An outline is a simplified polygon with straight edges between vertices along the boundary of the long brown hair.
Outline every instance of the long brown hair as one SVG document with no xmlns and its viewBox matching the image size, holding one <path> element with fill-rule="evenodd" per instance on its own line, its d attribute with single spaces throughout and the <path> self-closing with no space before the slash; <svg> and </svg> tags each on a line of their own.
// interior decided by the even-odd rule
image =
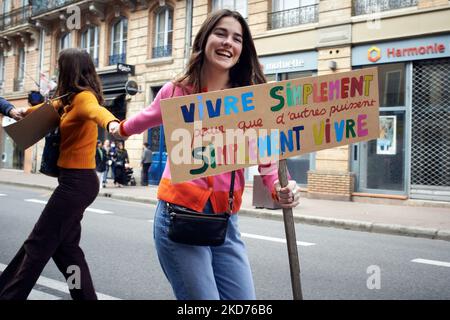
<svg viewBox="0 0 450 320">
<path fill-rule="evenodd" d="M 75 94 L 87 90 L 92 92 L 96 97 L 101 106 L 104 102 L 102 91 L 102 85 L 90 55 L 84 50 L 76 48 L 68 48 L 61 51 L 59 55 L 58 64 L 59 73 L 58 80 L 58 85 L 56 89 L 56 95 L 59 96 L 69 93 L 74 93 L 62 98 L 62 101 L 64 105 L 70 104 Z"/>
<path fill-rule="evenodd" d="M 238 61 L 230 70 L 230 80 L 233 87 L 246 86 L 256 84 L 265 83 L 266 79 L 259 62 L 250 30 L 246 21 L 237 11 L 233 11 L 226 9 L 215 11 L 204 21 L 196 36 L 193 44 L 192 53 L 184 74 L 173 82 L 177 85 L 183 87 L 187 85 L 193 87 L 193 93 L 197 93 L 201 92 L 201 69 L 205 60 L 205 56 L 204 52 L 208 38 L 219 21 L 225 17 L 232 17 L 238 21 L 241 25 L 243 33 L 242 46 L 242 51 Z"/>
</svg>

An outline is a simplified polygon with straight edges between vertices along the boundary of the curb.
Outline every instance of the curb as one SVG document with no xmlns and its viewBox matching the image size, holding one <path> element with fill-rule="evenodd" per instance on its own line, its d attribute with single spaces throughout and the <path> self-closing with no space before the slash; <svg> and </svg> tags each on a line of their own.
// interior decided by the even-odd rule
<svg viewBox="0 0 450 320">
<path fill-rule="evenodd" d="M 26 183 L 16 182 L 4 181 L 0 181 L 0 184 L 11 185 L 15 186 L 32 188 L 37 189 L 42 189 L 54 191 L 55 187 L 53 187 L 45 185 L 32 184 Z"/>
<path fill-rule="evenodd" d="M 294 222 L 299 223 L 350 230 L 404 236 L 450 241 L 450 230 L 440 230 L 432 228 L 410 227 L 394 224 L 386 224 L 360 221 L 320 217 L 315 216 L 299 215 L 294 215 Z M 253 209 L 242 208 L 238 213 L 245 216 L 272 219 L 282 221 L 283 217 L 281 210 Z M 156 205 L 159 200 L 146 197 L 141 197 L 122 195 L 117 195 L 104 191 L 100 191 L 98 196 L 120 200 L 145 203 Z M 0 181 L 1 184 L 13 185 L 22 187 L 26 187 L 49 190 L 54 190 L 54 187 L 16 182 Z"/>
<path fill-rule="evenodd" d="M 294 215 L 294 220 L 296 223 L 300 223 L 330 227 L 356 231 L 369 232 L 394 235 L 414 237 L 450 241 L 450 230 L 440 230 L 432 228 L 413 227 L 409 227 L 401 225 L 376 223 L 353 220 L 338 219 L 312 216 L 300 215 Z M 278 211 L 268 211 L 263 209 L 259 210 L 253 209 L 244 209 L 246 208 L 240 210 L 239 214 L 242 215 L 254 217 L 262 217 L 277 220 L 283 220 L 282 212 Z"/>
<path fill-rule="evenodd" d="M 156 205 L 158 201 L 157 199 L 153 199 L 146 197 L 129 196 L 125 195 L 115 195 L 106 191 L 102 191 L 97 195 L 99 196 L 113 199 L 134 202 L 148 203 L 149 204 Z"/>
</svg>

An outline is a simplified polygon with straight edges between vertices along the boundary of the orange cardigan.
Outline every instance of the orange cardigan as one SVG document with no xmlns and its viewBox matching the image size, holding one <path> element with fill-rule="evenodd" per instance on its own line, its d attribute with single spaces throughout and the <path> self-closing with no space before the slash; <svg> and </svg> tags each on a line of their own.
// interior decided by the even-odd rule
<svg viewBox="0 0 450 320">
<path fill-rule="evenodd" d="M 64 107 L 64 112 L 61 118 L 60 127 L 61 138 L 60 153 L 57 165 L 62 168 L 75 169 L 95 169 L 95 156 L 98 133 L 97 125 L 107 129 L 109 123 L 113 121 L 119 120 L 105 108 L 99 105 L 97 99 L 93 93 L 89 91 L 82 91 L 73 98 L 71 105 Z M 43 104 L 27 109 L 27 114 L 32 112 Z M 52 104 L 57 110 L 62 106 L 57 102 Z"/>
</svg>

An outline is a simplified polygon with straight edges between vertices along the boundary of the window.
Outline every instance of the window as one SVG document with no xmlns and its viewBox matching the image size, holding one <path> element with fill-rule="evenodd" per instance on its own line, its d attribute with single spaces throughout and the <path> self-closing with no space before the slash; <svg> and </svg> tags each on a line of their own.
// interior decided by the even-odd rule
<svg viewBox="0 0 450 320">
<path fill-rule="evenodd" d="M 98 60 L 99 40 L 99 36 L 98 27 L 96 26 L 92 26 L 85 30 L 81 35 L 81 48 L 88 52 L 90 55 L 93 61 L 95 66 L 98 67 Z"/>
<path fill-rule="evenodd" d="M 28 17 L 28 11 L 29 1 L 27 0 L 21 0 L 21 7 L 20 5 L 21 11 L 21 18 L 24 22 Z"/>
<path fill-rule="evenodd" d="M 414 6 L 416 6 L 418 1 L 416 0 L 353 0 L 353 15 L 371 14 L 379 12 Z"/>
<path fill-rule="evenodd" d="M 301 24 L 317 22 L 318 20 L 318 0 L 272 0 L 272 11 L 269 15 L 269 29 L 274 29 L 287 27 L 299 25 Z"/>
<path fill-rule="evenodd" d="M 405 103 L 405 80 L 404 75 L 405 65 L 402 63 L 395 63 L 393 64 L 387 64 L 378 66 L 379 78 L 380 100 L 380 107 L 390 107 L 403 106 Z"/>
<path fill-rule="evenodd" d="M 161 8 L 160 8 L 155 12 L 154 19 L 154 28 L 155 32 L 154 41 L 154 46 L 152 52 L 152 58 L 158 58 L 162 57 L 171 56 L 172 52 L 173 25 L 173 11 L 171 7 L 166 6 Z"/>
<path fill-rule="evenodd" d="M 407 117 L 406 112 L 405 89 L 406 81 L 405 77 L 406 67 L 405 63 L 394 63 L 390 64 L 383 64 L 377 65 L 378 71 L 378 82 L 380 106 L 379 138 L 365 142 L 361 142 L 352 147 L 352 169 L 358 176 L 356 180 L 357 185 L 356 189 L 360 192 L 374 192 L 370 190 L 377 190 L 376 193 L 391 193 L 404 194 L 406 186 L 405 175 L 406 177 L 406 156 L 405 151 L 407 148 L 406 129 Z"/>
<path fill-rule="evenodd" d="M 4 81 L 5 65 L 5 60 L 3 52 L 0 52 L 0 88 L 4 87 L 3 86 Z"/>
<path fill-rule="evenodd" d="M 60 51 L 64 49 L 72 47 L 71 46 L 71 35 L 70 33 L 66 33 L 62 35 L 60 39 L 59 50 Z"/>
<path fill-rule="evenodd" d="M 11 18 L 9 12 L 10 14 L 11 8 L 11 0 L 5 0 L 3 1 L 2 12 L 4 16 L 3 21 L 3 25 L 4 27 L 9 25 L 11 22 Z"/>
<path fill-rule="evenodd" d="M 128 22 L 127 18 L 123 17 L 112 25 L 111 32 L 111 48 L 110 53 L 109 64 L 112 65 L 119 63 L 125 63 L 126 59 L 127 36 Z"/>
<path fill-rule="evenodd" d="M 19 48 L 18 61 L 18 79 L 23 81 L 25 72 L 25 51 L 24 47 L 20 47 L 22 48 Z"/>
<path fill-rule="evenodd" d="M 245 18 L 247 18 L 247 1 L 237 0 L 213 0 L 212 3 L 212 11 L 214 11 L 220 9 L 228 9 L 232 10 L 237 11 Z"/>
<path fill-rule="evenodd" d="M 14 82 L 14 91 L 21 91 L 23 90 L 25 71 L 25 51 L 24 47 L 20 47 L 18 50 L 17 71 L 17 76 Z"/>
<path fill-rule="evenodd" d="M 300 0 L 274 0 L 273 2 L 272 11 L 275 12 L 286 10 L 293 9 L 300 7 Z"/>
</svg>

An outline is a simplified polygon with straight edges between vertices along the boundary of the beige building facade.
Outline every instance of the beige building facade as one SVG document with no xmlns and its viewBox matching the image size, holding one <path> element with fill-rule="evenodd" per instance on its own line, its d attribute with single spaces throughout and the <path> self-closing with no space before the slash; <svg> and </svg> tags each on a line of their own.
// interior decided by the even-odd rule
<svg viewBox="0 0 450 320">
<path fill-rule="evenodd" d="M 27 92 L 37 88 L 31 78 L 38 79 L 40 71 L 50 78 L 55 77 L 55 64 L 59 50 L 68 46 L 85 48 L 91 53 L 103 83 L 108 108 L 120 118 L 130 117 L 150 104 L 161 86 L 181 73 L 187 61 L 193 39 L 201 24 L 212 10 L 225 7 L 237 10 L 247 18 L 265 74 L 270 81 L 285 80 L 306 76 L 321 75 L 371 66 L 380 67 L 380 122 L 395 128 L 388 141 L 377 140 L 322 151 L 288 160 L 288 165 L 292 176 L 304 189 L 310 197 L 350 200 L 359 197 L 406 199 L 413 198 L 443 201 L 450 201 L 450 139 L 434 139 L 448 134 L 449 111 L 447 101 L 450 80 L 445 74 L 449 67 L 450 49 L 450 3 L 445 0 L 342 0 L 338 1 L 324 0 L 189 0 L 69 1 L 32 1 L 31 7 L 18 0 L 7 11 L 8 1 L 2 1 L 3 22 L 15 8 L 26 7 L 31 11 L 26 22 L 12 28 L 4 26 L 0 31 L 0 55 L 3 59 L 2 95 L 19 106 L 26 103 Z M 155 152 L 160 150 L 160 128 L 155 128 L 127 140 L 126 145 L 133 167 L 139 168 L 143 142 L 149 142 Z M 2 161 L 2 166 L 29 171 L 38 167 L 43 142 L 24 153 L 22 163 L 10 164 Z M 25 71 L 33 77 L 24 77 L 22 89 L 16 86 L 21 47 L 25 47 Z M 128 80 L 136 81 L 141 91 L 133 96 L 127 94 L 124 88 Z M 10 160 L 10 150 L 5 150 L 5 134 L 1 132 L 2 150 Z M 252 182 L 255 171 L 252 167 L 246 174 L 248 182 Z M 442 131 L 428 127 L 422 123 L 435 123 Z M 99 138 L 108 138 L 106 133 L 99 129 Z M 433 89 L 434 95 L 426 94 Z"/>
</svg>

